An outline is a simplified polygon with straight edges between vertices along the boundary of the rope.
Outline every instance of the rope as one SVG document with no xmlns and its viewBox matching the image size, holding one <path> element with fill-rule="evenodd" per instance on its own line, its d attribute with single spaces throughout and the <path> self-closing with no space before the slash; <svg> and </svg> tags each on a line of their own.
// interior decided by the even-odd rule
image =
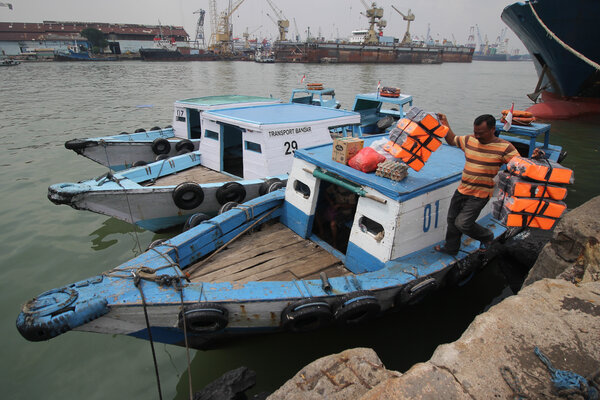
<svg viewBox="0 0 600 400">
<path fill-rule="evenodd" d="M 579 52 L 568 45 L 555 35 L 544 23 L 538 15 L 533 6 L 532 2 L 529 0 L 529 5 L 531 9 L 533 14 L 537 20 L 547 33 L 550 36 L 560 44 L 564 48 L 575 56 L 589 65 L 593 67 L 597 70 L 600 70 L 600 64 L 597 63 L 591 60 Z"/>
<path fill-rule="evenodd" d="M 598 390 L 589 386 L 587 379 L 576 373 L 571 371 L 559 370 L 553 367 L 549 359 L 540 350 L 536 345 L 534 352 L 547 367 L 551 375 L 551 380 L 559 393 L 570 394 L 578 394 L 582 396 L 587 400 L 598 400 Z"/>
<path fill-rule="evenodd" d="M 187 331 L 187 322 L 185 317 L 181 319 L 183 319 L 184 336 L 185 345 L 186 349 L 188 378 L 188 382 L 189 396 L 190 400 L 193 400 L 192 376 L 191 373 L 191 363 L 189 347 Z M 183 287 L 178 283 L 175 288 L 180 292 L 181 306 L 181 313 L 183 316 L 185 311 L 184 306 Z"/>
<path fill-rule="evenodd" d="M 141 277 L 134 274 L 134 284 L 138 289 L 140 293 L 142 301 L 146 325 L 148 331 L 148 335 L 151 347 L 152 355 L 153 359 L 158 391 L 159 399 L 162 400 L 162 394 L 159 374 L 154 345 L 150 326 L 145 297 L 141 285 Z"/>
<path fill-rule="evenodd" d="M 128 195 L 127 190 L 120 182 L 121 181 L 113 176 L 113 180 L 118 186 L 122 188 L 125 195 L 126 200 L 128 208 L 130 218 L 133 225 L 133 230 L 135 237 L 136 242 L 139 250 L 139 255 L 143 252 L 141 248 L 139 237 L 137 233 L 137 226 L 134 221 L 133 218 L 131 206 Z"/>
<path fill-rule="evenodd" d="M 509 387 L 510 387 L 514 394 L 513 399 L 516 400 L 526 399 L 530 398 L 523 392 L 518 379 L 515 375 L 513 371 L 507 366 L 500 367 L 500 372 L 503 378 Z"/>
</svg>

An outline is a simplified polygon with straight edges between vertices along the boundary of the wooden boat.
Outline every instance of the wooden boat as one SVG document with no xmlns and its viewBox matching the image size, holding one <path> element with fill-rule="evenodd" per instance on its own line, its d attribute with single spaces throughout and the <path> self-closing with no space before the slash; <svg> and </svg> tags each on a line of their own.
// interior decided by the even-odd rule
<svg viewBox="0 0 600 400">
<path fill-rule="evenodd" d="M 286 103 L 203 111 L 198 122 L 198 150 L 124 171 L 106 174 L 98 178 L 76 183 L 62 183 L 51 185 L 48 190 L 48 198 L 56 204 L 66 204 L 76 209 L 93 211 L 136 224 L 147 230 L 157 231 L 185 223 L 193 214 L 203 213 L 213 217 L 227 202 L 241 203 L 266 192 L 276 179 L 285 182 L 292 163 L 293 153 L 296 149 L 332 142 L 332 134 L 345 136 L 350 128 L 350 134 L 357 134 L 360 115 L 354 112 L 297 104 Z"/>
<path fill-rule="evenodd" d="M 159 158 L 174 156 L 183 151 L 192 151 L 198 149 L 201 132 L 201 114 L 205 111 L 247 106 L 281 103 L 281 100 L 272 98 L 240 95 L 223 95 L 219 96 L 209 96 L 179 100 L 175 101 L 172 126 L 164 128 L 154 127 L 147 132 L 143 129 L 139 129 L 134 133 L 123 132 L 118 135 L 105 136 L 80 139 L 73 139 L 65 142 L 65 147 L 79 154 L 116 171 L 124 170 L 130 167 L 152 162 Z"/>
<path fill-rule="evenodd" d="M 20 64 L 20 62 L 12 59 L 7 58 L 5 59 L 0 60 L 0 67 L 5 67 L 16 66 Z"/>
<path fill-rule="evenodd" d="M 438 252 L 433 247 L 443 240 L 446 228 L 446 216 L 450 200 L 460 180 L 464 162 L 462 150 L 443 144 L 419 172 L 410 169 L 407 178 L 398 182 L 370 173 L 363 173 L 331 159 L 332 144 L 325 144 L 296 151 L 287 187 L 251 200 L 193 228 L 98 276 L 45 292 L 25 304 L 17 320 L 17 328 L 26 339 L 34 341 L 46 340 L 71 330 L 127 335 L 148 340 L 150 331 L 154 341 L 179 345 L 186 343 L 195 348 L 208 348 L 224 339 L 243 335 L 287 330 L 298 332 L 314 329 L 333 323 L 348 326 L 368 320 L 385 311 L 411 305 L 441 286 L 462 281 L 477 265 L 479 243 L 465 237 L 457 257 Z M 327 193 L 340 187 L 346 190 L 345 201 L 332 205 L 355 204 L 343 220 L 335 220 L 342 240 L 334 241 L 328 230 Z M 482 213 L 479 221 L 491 229 L 498 240 L 506 230 L 491 219 L 489 204 Z M 364 139 L 366 145 L 387 136 L 375 135 Z M 553 158 L 555 149 L 547 149 Z"/>
</svg>

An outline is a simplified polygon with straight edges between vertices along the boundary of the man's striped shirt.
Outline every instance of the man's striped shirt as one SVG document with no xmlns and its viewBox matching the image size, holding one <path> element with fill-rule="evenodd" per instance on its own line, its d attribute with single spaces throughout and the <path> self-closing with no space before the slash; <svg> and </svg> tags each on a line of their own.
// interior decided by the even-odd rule
<svg viewBox="0 0 600 400">
<path fill-rule="evenodd" d="M 455 145 L 465 152 L 466 163 L 462 175 L 462 179 L 458 189 L 460 193 L 481 198 L 488 198 L 492 196 L 494 188 L 494 178 L 502 165 L 507 163 L 515 156 L 519 155 L 514 146 L 509 142 L 505 140 L 497 138 L 492 142 L 487 144 L 481 144 L 473 135 L 455 136 Z"/>
</svg>

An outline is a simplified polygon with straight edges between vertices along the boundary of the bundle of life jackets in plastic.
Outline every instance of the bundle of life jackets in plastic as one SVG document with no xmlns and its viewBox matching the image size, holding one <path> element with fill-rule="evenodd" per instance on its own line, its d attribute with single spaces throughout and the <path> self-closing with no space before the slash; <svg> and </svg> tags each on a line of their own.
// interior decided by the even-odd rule
<svg viewBox="0 0 600 400">
<path fill-rule="evenodd" d="M 573 171 L 547 159 L 530 159 L 516 156 L 507 165 L 507 170 L 499 174 L 499 186 L 500 192 L 499 199 L 492 203 L 492 212 L 494 217 L 507 227 L 522 227 L 537 228 L 547 230 L 551 229 L 566 209 L 566 204 L 562 201 L 566 198 L 567 192 L 565 185 L 573 182 Z"/>
<path fill-rule="evenodd" d="M 518 110 L 513 110 L 512 115 L 512 124 L 515 125 L 528 126 L 532 124 L 536 120 L 534 116 L 531 112 Z M 502 116 L 500 120 L 503 124 L 507 122 L 506 118 L 510 110 L 502 110 Z"/>
<path fill-rule="evenodd" d="M 405 117 L 399 120 L 397 126 L 390 131 L 390 137 L 388 142 L 384 146 L 384 150 L 396 158 L 401 160 L 417 172 L 422 168 L 429 158 L 432 152 L 436 151 L 442 144 L 440 139 L 445 137 L 449 129 L 447 126 L 441 125 L 437 118 L 433 114 L 427 113 L 418 107 L 413 107 L 407 112 Z"/>
</svg>

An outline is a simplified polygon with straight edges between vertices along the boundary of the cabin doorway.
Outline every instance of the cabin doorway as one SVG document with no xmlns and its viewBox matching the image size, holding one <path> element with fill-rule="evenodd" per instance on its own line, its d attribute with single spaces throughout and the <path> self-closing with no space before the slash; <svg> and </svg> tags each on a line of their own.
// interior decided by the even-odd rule
<svg viewBox="0 0 600 400">
<path fill-rule="evenodd" d="M 193 109 L 188 109 L 188 119 L 189 139 L 201 139 L 201 132 L 200 111 Z"/>
<path fill-rule="evenodd" d="M 343 254 L 346 253 L 352 226 L 356 212 L 358 200 L 358 195 L 342 186 L 337 184 L 321 180 L 320 184 L 314 223 L 311 232 L 324 241 Z"/>
<path fill-rule="evenodd" d="M 238 177 L 243 178 L 243 160 L 242 137 L 242 129 L 233 125 L 223 124 L 222 127 L 222 169 L 223 171 Z"/>
</svg>

